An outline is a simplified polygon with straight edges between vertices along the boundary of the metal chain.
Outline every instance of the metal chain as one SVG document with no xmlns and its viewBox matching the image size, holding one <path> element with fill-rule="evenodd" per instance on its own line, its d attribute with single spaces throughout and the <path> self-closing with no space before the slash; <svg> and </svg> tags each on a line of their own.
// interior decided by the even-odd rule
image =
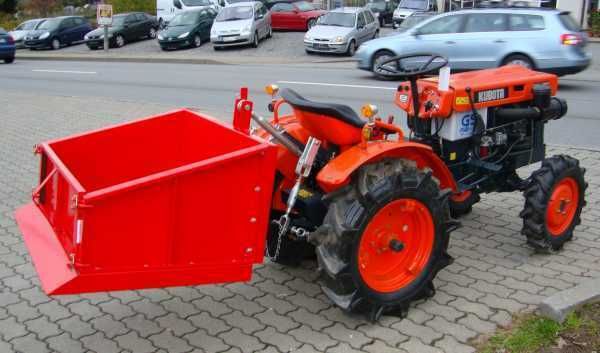
<svg viewBox="0 0 600 353">
<path fill-rule="evenodd" d="M 273 261 L 276 261 L 279 257 L 280 250 L 282 243 L 283 236 L 287 231 L 287 225 L 289 222 L 289 220 L 285 215 L 281 217 L 279 221 L 277 221 L 273 220 L 272 222 L 278 225 L 279 231 L 278 229 L 278 234 L 277 245 L 276 247 L 274 256 L 271 255 L 269 250 L 269 246 L 267 243 L 266 252 L 267 258 Z"/>
</svg>

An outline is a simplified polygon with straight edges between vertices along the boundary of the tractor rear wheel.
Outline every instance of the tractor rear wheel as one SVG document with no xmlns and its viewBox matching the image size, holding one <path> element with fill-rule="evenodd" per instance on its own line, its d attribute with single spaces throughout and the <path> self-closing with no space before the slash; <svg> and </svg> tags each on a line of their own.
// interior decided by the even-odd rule
<svg viewBox="0 0 600 353">
<path fill-rule="evenodd" d="M 433 279 L 439 271 L 450 263 L 451 259 L 447 252 L 449 233 L 454 224 L 450 220 L 447 200 L 450 192 L 442 192 L 430 171 L 419 170 L 414 162 L 406 160 L 386 160 L 364 167 L 355 178 L 354 183 L 338 193 L 333 198 L 323 224 L 316 232 L 317 258 L 324 277 L 323 291 L 335 303 L 344 310 L 365 312 L 372 321 L 376 321 L 382 313 L 391 311 L 404 313 L 411 301 L 434 295 Z"/>
<path fill-rule="evenodd" d="M 585 198 L 585 191 L 588 186 L 584 179 L 585 169 L 581 168 L 577 159 L 563 155 L 559 155 L 543 160 L 541 168 L 532 174 L 529 184 L 524 191 L 525 199 L 525 206 L 520 215 L 523 220 L 522 234 L 526 236 L 529 244 L 539 251 L 548 252 L 560 250 L 567 241 L 571 240 L 574 228 L 581 222 L 580 217 L 581 212 L 586 203 Z"/>
</svg>

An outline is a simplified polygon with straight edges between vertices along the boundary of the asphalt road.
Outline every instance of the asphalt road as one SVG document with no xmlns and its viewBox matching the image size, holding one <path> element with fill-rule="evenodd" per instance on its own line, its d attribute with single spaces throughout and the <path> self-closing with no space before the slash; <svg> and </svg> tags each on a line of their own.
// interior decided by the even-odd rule
<svg viewBox="0 0 600 353">
<path fill-rule="evenodd" d="M 332 64 L 262 65 L 204 65 L 72 62 L 48 61 L 18 61 L 11 65 L 0 65 L 0 94 L 5 88 L 29 92 L 32 97 L 32 104 L 39 104 L 35 102 L 36 94 L 45 94 L 82 97 L 93 96 L 139 102 L 150 102 L 177 106 L 198 108 L 225 120 L 230 119 L 233 106 L 233 99 L 241 86 L 248 86 L 259 110 L 266 115 L 266 106 L 270 98 L 262 92 L 264 85 L 277 82 L 281 87 L 291 87 L 308 98 L 324 101 L 348 104 L 355 109 L 368 102 L 378 106 L 382 116 L 394 115 L 404 125 L 402 112 L 393 105 L 394 83 L 375 80 L 368 73 L 357 70 L 351 63 Z M 597 105 L 600 94 L 600 82 L 595 80 L 596 74 L 590 80 L 583 75 L 561 79 L 560 95 L 568 100 L 570 107 L 568 116 L 547 126 L 547 142 L 551 144 L 575 146 L 600 149 L 600 118 Z"/>
</svg>

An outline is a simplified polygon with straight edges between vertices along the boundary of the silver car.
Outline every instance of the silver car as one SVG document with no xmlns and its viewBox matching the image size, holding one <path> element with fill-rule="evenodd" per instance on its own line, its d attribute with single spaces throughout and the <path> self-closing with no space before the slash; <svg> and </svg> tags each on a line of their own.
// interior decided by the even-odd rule
<svg viewBox="0 0 600 353">
<path fill-rule="evenodd" d="M 356 49 L 363 43 L 379 36 L 379 23 L 371 11 L 365 8 L 347 7 L 345 8 L 337 8 L 320 17 L 316 25 L 311 28 L 306 34 L 304 38 L 304 43 L 306 52 L 311 53 L 315 52 L 336 53 L 346 53 L 351 56 L 355 53 Z"/>
<path fill-rule="evenodd" d="M 359 68 L 372 71 L 376 64 L 394 56 L 421 53 L 436 53 L 448 58 L 451 68 L 455 70 L 469 70 L 489 68 L 509 64 L 517 64 L 538 70 L 563 75 L 580 72 L 590 65 L 591 55 L 584 50 L 588 40 L 587 34 L 581 30 L 568 12 L 548 9 L 498 9 L 465 10 L 438 15 L 419 24 L 405 32 L 371 41 L 363 45 L 356 53 Z"/>
<path fill-rule="evenodd" d="M 254 47 L 258 47 L 260 39 L 272 37 L 271 15 L 267 8 L 260 2 L 253 1 L 251 2 L 242 2 L 230 4 L 225 7 L 220 11 L 212 25 L 210 37 L 215 50 L 225 46 L 234 46 L 251 44 Z"/>
<path fill-rule="evenodd" d="M 33 30 L 36 30 L 39 25 L 45 21 L 45 19 L 34 19 L 26 21 L 18 25 L 13 31 L 9 32 L 9 34 L 13 38 L 15 42 L 15 46 L 18 48 L 23 48 L 25 47 L 24 43 L 24 39 L 27 33 Z"/>
</svg>

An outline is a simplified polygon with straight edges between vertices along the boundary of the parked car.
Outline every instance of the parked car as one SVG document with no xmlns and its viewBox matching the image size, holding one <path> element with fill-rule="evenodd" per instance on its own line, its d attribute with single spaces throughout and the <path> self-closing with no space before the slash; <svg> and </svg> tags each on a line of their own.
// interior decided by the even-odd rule
<svg viewBox="0 0 600 353">
<path fill-rule="evenodd" d="M 415 13 L 421 13 L 425 12 L 436 13 L 438 12 L 437 0 L 401 0 L 398 6 L 393 13 L 393 27 L 398 28 L 403 21 L 408 17 Z"/>
<path fill-rule="evenodd" d="M 158 19 L 159 27 L 162 28 L 166 26 L 177 14 L 192 10 L 198 10 L 209 7 L 213 8 L 214 10 L 218 12 L 220 8 L 218 0 L 156 0 L 157 13 L 156 18 Z"/>
<path fill-rule="evenodd" d="M 369 0 L 365 6 L 372 11 L 379 21 L 381 28 L 387 24 L 393 24 L 393 13 L 397 6 L 398 6 L 398 2 L 395 0 Z"/>
<path fill-rule="evenodd" d="M 122 47 L 128 42 L 135 41 L 144 38 L 152 39 L 156 38 L 158 29 L 158 22 L 156 18 L 145 13 L 140 12 L 130 13 L 117 14 L 113 16 L 113 21 L 112 25 L 108 30 L 109 47 Z M 98 28 L 86 34 L 84 38 L 88 47 L 93 50 L 100 48 L 104 46 L 104 28 Z"/>
<path fill-rule="evenodd" d="M 399 26 L 397 29 L 397 32 L 404 32 L 414 27 L 418 24 L 434 16 L 434 13 L 428 12 L 424 12 L 426 13 L 415 13 L 411 15 L 404 19 L 404 20 Z"/>
<path fill-rule="evenodd" d="M 537 70 L 563 75 L 577 73 L 588 67 L 591 61 L 591 55 L 584 50 L 588 40 L 586 35 L 568 13 L 559 10 L 506 8 L 504 9 L 486 9 L 457 11 L 433 17 L 400 34 L 371 41 L 359 49 L 356 55 L 360 69 L 373 71 L 374 66 L 393 56 L 429 52 L 437 53 L 448 58 L 450 67 L 455 70 L 469 70 L 489 68 L 510 64 L 517 64 Z"/>
<path fill-rule="evenodd" d="M 26 21 L 18 25 L 14 30 L 9 32 L 15 42 L 15 46 L 18 48 L 23 48 L 25 47 L 24 43 L 24 39 L 27 33 L 31 31 L 36 29 L 45 19 L 34 19 Z"/>
<path fill-rule="evenodd" d="M 158 33 L 158 41 L 162 50 L 169 50 L 178 49 L 186 47 L 199 47 L 203 41 L 210 41 L 210 30 L 217 13 L 213 8 L 209 7 L 196 10 L 190 10 L 176 15 L 169 23 L 166 28 Z"/>
<path fill-rule="evenodd" d="M 347 7 L 345 8 L 337 8 L 320 17 L 316 25 L 307 32 L 304 38 L 305 49 L 307 53 L 319 52 L 328 53 L 345 53 L 352 56 L 361 44 L 371 39 L 378 37 L 380 28 L 379 23 L 369 9 L 353 7 Z"/>
<path fill-rule="evenodd" d="M 318 18 L 328 11 L 317 9 L 310 3 L 306 1 L 297 1 L 289 2 L 278 2 L 272 5 L 270 10 L 272 19 L 272 25 L 273 29 L 296 30 L 300 30 L 305 31 L 313 27 L 316 23 Z"/>
<path fill-rule="evenodd" d="M 6 64 L 14 62 L 16 49 L 13 38 L 2 28 L 0 28 L 0 60 L 3 60 Z"/>
<path fill-rule="evenodd" d="M 267 8 L 260 2 L 253 1 L 251 2 L 244 2 L 234 3 L 227 6 L 220 11 L 213 24 L 210 38 L 214 48 L 216 50 L 226 46 L 234 46 L 251 44 L 254 48 L 258 47 L 260 40 L 264 38 L 270 38 L 272 34 L 271 15 Z"/>
<path fill-rule="evenodd" d="M 63 46 L 82 41 L 87 33 L 93 30 L 89 22 L 85 18 L 77 16 L 64 16 L 62 17 L 50 18 L 41 23 L 36 30 L 29 32 L 25 38 L 25 46 L 32 49 L 50 48 L 55 50 L 59 49 Z"/>
</svg>

